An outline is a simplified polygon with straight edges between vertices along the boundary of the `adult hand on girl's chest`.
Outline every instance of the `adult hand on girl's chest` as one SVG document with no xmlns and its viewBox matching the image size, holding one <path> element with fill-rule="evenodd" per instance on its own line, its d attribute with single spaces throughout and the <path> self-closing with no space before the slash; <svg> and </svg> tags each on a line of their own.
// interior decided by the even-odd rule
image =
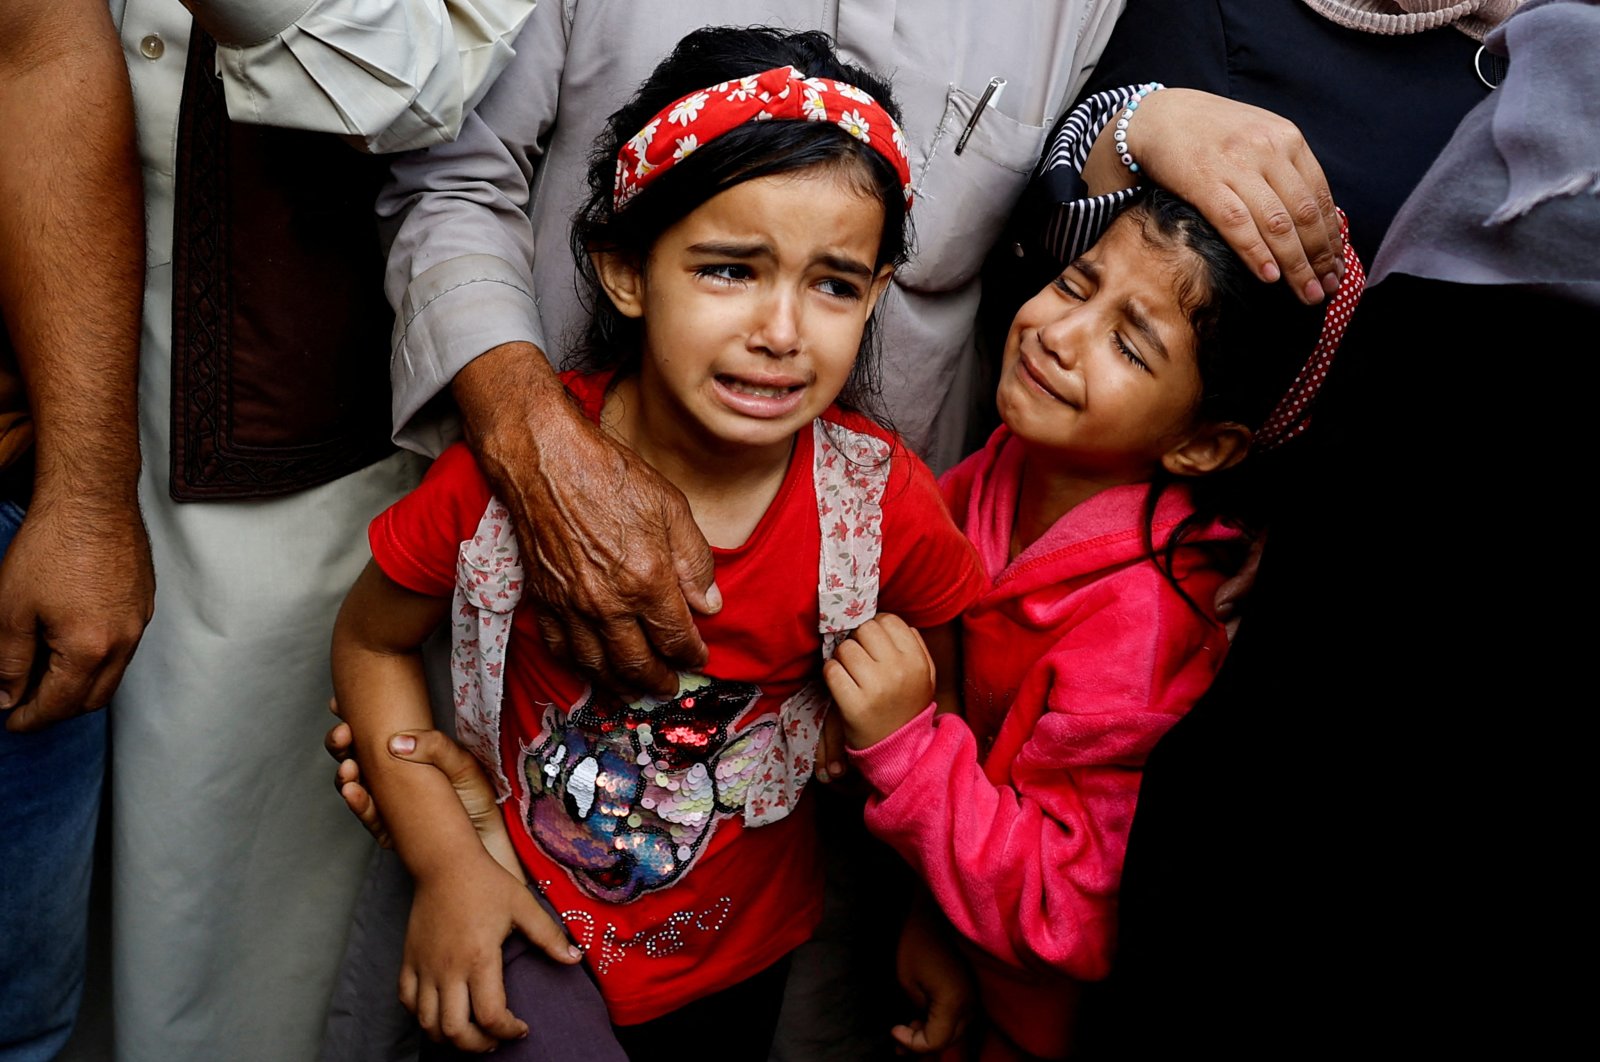
<svg viewBox="0 0 1600 1062">
<path fill-rule="evenodd" d="M 681 493 L 629 449 L 612 441 L 575 406 L 532 344 L 516 343 L 495 347 L 457 375 L 454 393 L 468 420 L 468 440 L 486 479 L 510 511 L 523 555 L 527 592 L 539 604 L 540 628 L 552 652 L 585 674 L 627 692 L 675 693 L 678 670 L 697 670 L 708 656 L 689 609 L 712 613 L 720 609 L 711 554 Z"/>
</svg>

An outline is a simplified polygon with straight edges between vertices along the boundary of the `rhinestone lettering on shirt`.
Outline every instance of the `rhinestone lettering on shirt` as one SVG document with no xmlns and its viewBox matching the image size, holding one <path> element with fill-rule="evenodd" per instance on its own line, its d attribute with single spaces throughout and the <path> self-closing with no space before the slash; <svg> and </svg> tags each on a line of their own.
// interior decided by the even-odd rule
<svg viewBox="0 0 1600 1062">
<path fill-rule="evenodd" d="M 729 896 L 721 896 L 706 907 L 696 910 L 682 910 L 675 912 L 658 925 L 635 932 L 632 936 L 624 937 L 616 923 L 608 922 L 596 941 L 597 922 L 592 913 L 579 909 L 561 911 L 561 917 L 579 947 L 585 951 L 597 975 L 604 975 L 631 954 L 641 951 L 648 958 L 666 958 L 690 946 L 692 934 L 712 934 L 721 930 L 732 916 L 733 902 Z"/>
</svg>

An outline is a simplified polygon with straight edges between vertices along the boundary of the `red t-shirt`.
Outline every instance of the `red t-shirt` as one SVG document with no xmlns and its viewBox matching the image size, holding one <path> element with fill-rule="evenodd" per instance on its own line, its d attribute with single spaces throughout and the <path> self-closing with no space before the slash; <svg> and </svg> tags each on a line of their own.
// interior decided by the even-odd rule
<svg viewBox="0 0 1600 1062">
<path fill-rule="evenodd" d="M 716 780 L 739 765 L 745 735 L 776 718 L 780 704 L 820 673 L 817 585 L 821 536 L 812 479 L 814 437 L 801 431 L 780 490 L 744 546 L 713 550 L 724 609 L 696 621 L 711 654 L 703 676 L 689 679 L 673 706 L 653 708 L 649 721 L 555 662 L 547 652 L 530 602 L 516 608 L 507 656 L 501 722 L 501 763 L 514 795 L 502 806 L 522 863 L 554 905 L 585 952 L 616 1023 L 644 1022 L 738 982 L 778 960 L 808 937 L 821 914 L 821 864 L 809 801 L 802 799 L 785 819 L 747 828 L 739 812 L 716 801 Z M 937 626 L 955 617 L 987 587 L 974 550 L 951 522 L 928 468 L 897 446 L 883 500 L 880 611 L 893 612 L 917 627 Z M 373 521 L 369 537 L 376 562 L 391 579 L 413 591 L 447 598 L 453 593 L 459 544 L 473 536 L 492 495 L 467 449 L 458 443 L 439 457 L 420 486 Z M 598 419 L 609 375 L 562 376 L 590 419 Z M 824 416 L 853 430 L 889 438 L 867 419 L 830 409 Z M 657 802 L 674 805 L 671 824 L 656 816 Z M 542 784 L 545 777 L 562 778 L 562 792 Z"/>
</svg>

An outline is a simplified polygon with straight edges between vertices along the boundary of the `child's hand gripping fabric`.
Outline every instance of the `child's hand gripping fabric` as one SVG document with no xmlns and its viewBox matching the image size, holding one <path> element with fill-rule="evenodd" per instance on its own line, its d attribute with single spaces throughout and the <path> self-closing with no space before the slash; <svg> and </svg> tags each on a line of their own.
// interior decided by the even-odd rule
<svg viewBox="0 0 1600 1062">
<path fill-rule="evenodd" d="M 416 890 L 408 923 L 399 988 L 400 1000 L 434 1041 L 447 1040 L 462 1050 L 481 1052 L 493 1049 L 501 1041 L 527 1036 L 528 1026 L 507 1007 L 502 962 L 502 945 L 510 932 L 519 931 L 555 961 L 577 962 L 582 952 L 569 942 L 562 927 L 540 906 L 519 876 L 514 876 L 482 849 L 415 875 Z"/>
<path fill-rule="evenodd" d="M 849 640 L 840 644 L 832 659 L 825 664 L 823 674 L 843 722 L 845 741 L 851 749 L 863 749 L 877 743 L 923 712 L 935 698 L 935 667 L 920 634 L 895 615 L 882 614 L 858 627 Z"/>
<path fill-rule="evenodd" d="M 530 894 L 487 776 L 472 755 L 442 732 L 432 729 L 394 734 L 386 745 L 393 758 L 435 768 L 449 780 L 485 849 L 503 873 L 475 858 L 442 874 L 419 877 L 407 931 L 400 985 L 400 999 L 434 1040 L 447 1039 L 463 1050 L 490 1051 L 500 1040 L 524 1037 L 528 1026 L 508 1010 L 502 976 L 501 943 L 514 928 L 558 962 L 574 962 L 581 954 L 559 926 Z M 381 812 L 363 785 L 348 724 L 340 723 L 324 739 L 329 754 L 339 761 L 335 781 L 348 807 L 384 848 L 393 846 Z"/>
</svg>

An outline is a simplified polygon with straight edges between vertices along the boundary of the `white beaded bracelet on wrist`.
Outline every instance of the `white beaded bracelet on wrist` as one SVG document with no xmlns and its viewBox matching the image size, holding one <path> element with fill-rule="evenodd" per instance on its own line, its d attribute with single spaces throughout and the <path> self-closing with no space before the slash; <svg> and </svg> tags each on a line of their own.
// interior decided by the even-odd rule
<svg viewBox="0 0 1600 1062">
<path fill-rule="evenodd" d="M 1131 117 L 1140 105 L 1140 101 L 1152 93 L 1166 87 L 1158 82 L 1150 82 L 1138 87 L 1115 123 L 1114 136 L 1115 147 L 1120 161 L 1133 173 L 1139 173 L 1140 167 L 1133 159 L 1127 142 L 1127 131 Z"/>
</svg>

